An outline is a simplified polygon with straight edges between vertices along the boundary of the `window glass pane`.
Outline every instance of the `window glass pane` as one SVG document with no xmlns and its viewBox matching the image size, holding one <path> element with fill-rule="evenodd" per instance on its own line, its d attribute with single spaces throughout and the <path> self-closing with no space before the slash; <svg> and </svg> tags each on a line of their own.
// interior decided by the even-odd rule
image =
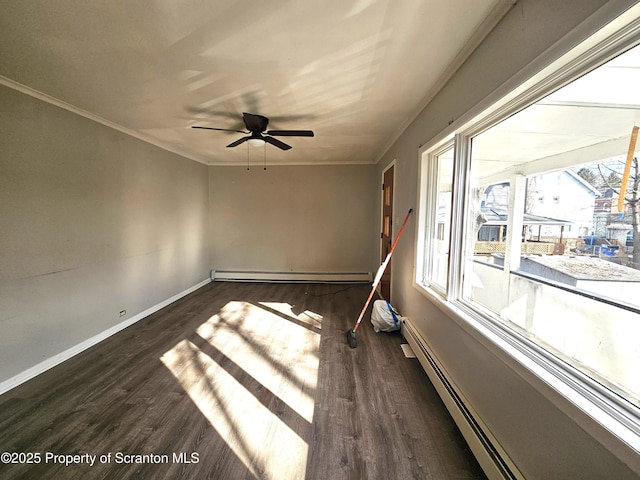
<svg viewBox="0 0 640 480">
<path fill-rule="evenodd" d="M 638 162 L 640 142 L 633 147 L 634 126 L 640 123 L 640 50 L 635 48 L 473 138 L 469 171 L 472 191 L 467 197 L 464 250 L 463 299 L 490 317 L 519 332 L 547 350 L 633 403 L 640 405 L 640 275 L 640 169 Z"/>
<path fill-rule="evenodd" d="M 436 157 L 437 164 L 436 181 L 435 224 L 433 230 L 433 251 L 431 275 L 431 280 L 435 283 L 446 288 L 447 281 L 450 239 L 451 223 L 452 189 L 453 175 L 453 148 L 451 148 Z"/>
<path fill-rule="evenodd" d="M 436 151 L 423 153 L 423 173 L 422 182 L 423 188 L 421 209 L 425 212 L 420 218 L 419 228 L 422 233 L 422 237 L 418 245 L 418 256 L 422 260 L 418 262 L 417 279 L 422 285 L 429 286 L 442 293 L 446 293 L 447 287 L 451 225 L 453 172 L 454 162 L 454 145 L 450 143 Z"/>
</svg>

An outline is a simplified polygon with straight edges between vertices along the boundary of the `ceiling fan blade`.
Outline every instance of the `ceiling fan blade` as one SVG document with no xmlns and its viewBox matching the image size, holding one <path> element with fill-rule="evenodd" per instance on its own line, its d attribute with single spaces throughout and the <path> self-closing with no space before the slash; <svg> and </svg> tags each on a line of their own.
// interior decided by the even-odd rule
<svg viewBox="0 0 640 480">
<path fill-rule="evenodd" d="M 248 137 L 243 137 L 235 141 L 228 145 L 227 144 L 227 148 L 231 147 L 235 147 L 243 143 L 253 137 L 249 136 L 246 136 Z"/>
<path fill-rule="evenodd" d="M 265 133 L 273 136 L 287 136 L 308 137 L 314 137 L 314 132 L 309 130 L 270 130 Z"/>
<path fill-rule="evenodd" d="M 229 129 L 219 128 L 210 127 L 198 126 L 192 126 L 192 128 L 198 129 L 202 129 L 218 131 L 236 132 L 246 134 L 250 132 L 248 132 L 240 130 Z"/>
<path fill-rule="evenodd" d="M 246 128 L 251 132 L 256 132 L 260 133 L 265 131 L 269 122 L 268 118 L 261 115 L 253 114 L 244 112 L 243 117 Z"/>
<path fill-rule="evenodd" d="M 290 145 L 288 145 L 281 141 L 271 137 L 262 137 L 262 139 L 266 142 L 271 144 L 283 150 L 288 150 L 292 148 Z"/>
</svg>

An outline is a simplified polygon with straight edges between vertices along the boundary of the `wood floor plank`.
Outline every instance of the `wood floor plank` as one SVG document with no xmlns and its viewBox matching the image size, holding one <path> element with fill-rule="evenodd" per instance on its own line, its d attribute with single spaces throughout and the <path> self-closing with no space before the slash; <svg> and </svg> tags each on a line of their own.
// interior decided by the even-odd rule
<svg viewBox="0 0 640 480">
<path fill-rule="evenodd" d="M 480 479 L 485 477 L 417 360 L 405 358 L 399 345 L 404 341 L 398 333 L 374 333 L 367 314 L 357 332 L 358 348 L 349 349 L 345 336 L 357 317 L 370 288 L 363 285 L 225 283 L 215 281 L 0 397 L 0 451 L 41 454 L 42 461 L 34 464 L 0 464 L 0 478 L 169 479 L 320 479 Z M 46 455 L 96 455 L 95 464 L 61 464 L 58 457 L 44 461 Z"/>
</svg>

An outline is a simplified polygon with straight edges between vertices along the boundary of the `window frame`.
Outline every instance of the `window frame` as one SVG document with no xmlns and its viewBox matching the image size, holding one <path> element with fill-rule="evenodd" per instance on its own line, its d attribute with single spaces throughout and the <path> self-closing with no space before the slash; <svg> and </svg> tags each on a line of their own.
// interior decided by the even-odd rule
<svg viewBox="0 0 640 480">
<path fill-rule="evenodd" d="M 434 279 L 434 255 L 436 251 L 435 236 L 429 232 L 438 233 L 437 215 L 439 186 L 438 174 L 441 156 L 446 152 L 452 150 L 454 160 L 453 165 L 453 189 L 455 185 L 455 163 L 456 152 L 454 138 L 448 138 L 434 147 L 423 150 L 421 157 L 419 178 L 421 202 L 426 207 L 419 209 L 423 216 L 418 221 L 426 227 L 421 230 L 422 234 L 418 238 L 420 254 L 420 258 L 417 263 L 416 276 L 416 281 L 428 286 L 444 298 L 448 298 L 449 285 L 451 284 L 451 235 L 453 230 L 452 225 L 455 207 L 452 196 L 451 213 L 448 236 L 449 240 L 449 251 L 447 263 L 447 272 L 444 285 Z"/>
<path fill-rule="evenodd" d="M 496 346 L 549 387 L 636 451 L 640 451 L 640 408 L 620 397 L 592 378 L 554 355 L 507 325 L 493 318 L 493 314 L 463 298 L 463 246 L 471 224 L 464 219 L 471 190 L 471 139 L 476 136 L 627 50 L 640 44 L 640 18 L 629 15 L 618 21 L 612 22 L 571 50 L 515 86 L 501 92 L 479 113 L 472 113 L 452 125 L 427 145 L 419 149 L 420 173 L 418 177 L 418 215 L 414 287 L 443 311 L 452 320 L 481 340 Z M 424 169 L 425 158 L 440 151 L 452 142 L 454 143 L 454 176 L 447 290 L 443 292 L 427 281 L 419 267 L 428 248 L 423 230 L 430 225 L 425 221 L 435 214 L 427 212 L 435 205 L 430 203 Z"/>
</svg>

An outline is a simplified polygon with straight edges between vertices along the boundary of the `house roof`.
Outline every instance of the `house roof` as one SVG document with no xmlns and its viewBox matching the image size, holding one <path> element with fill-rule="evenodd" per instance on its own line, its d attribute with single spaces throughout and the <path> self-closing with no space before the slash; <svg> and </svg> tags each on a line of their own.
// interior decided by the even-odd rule
<svg viewBox="0 0 640 480">
<path fill-rule="evenodd" d="M 543 172 L 556 171 L 581 165 L 588 165 L 609 161 L 626 155 L 629 147 L 632 128 L 640 123 L 640 92 L 637 87 L 640 77 L 640 46 L 635 46 L 606 63 L 511 116 L 475 137 L 473 147 L 474 167 L 478 174 L 479 185 L 489 185 L 508 180 L 514 174 L 534 175 Z"/>
<path fill-rule="evenodd" d="M 600 196 L 600 191 L 595 187 L 571 170 L 564 170 L 563 172 L 570 177 L 579 185 L 587 191 L 592 194 L 596 197 Z"/>
<path fill-rule="evenodd" d="M 484 207 L 482 207 L 481 210 L 487 220 L 483 225 L 489 226 L 496 225 L 507 225 L 508 215 L 506 210 Z M 541 216 L 525 213 L 523 216 L 523 225 L 555 225 L 560 226 L 573 224 L 573 222 L 566 220 L 555 219 L 548 217 Z"/>
<path fill-rule="evenodd" d="M 589 256 L 547 255 L 533 256 L 527 256 L 529 260 L 562 272 L 571 276 L 579 280 L 595 280 L 635 282 L 640 282 L 640 270 L 631 268 L 598 258 Z"/>
</svg>

